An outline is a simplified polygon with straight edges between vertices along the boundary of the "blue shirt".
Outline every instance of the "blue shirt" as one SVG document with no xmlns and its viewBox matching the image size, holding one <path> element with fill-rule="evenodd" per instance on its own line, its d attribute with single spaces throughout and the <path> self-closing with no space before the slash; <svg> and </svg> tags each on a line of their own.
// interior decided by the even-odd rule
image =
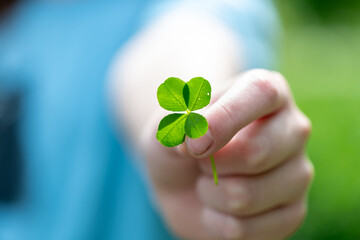
<svg viewBox="0 0 360 240">
<path fill-rule="evenodd" d="M 131 240 L 156 239 L 172 239 L 150 201 L 144 183 L 133 165 L 133 155 L 122 131 L 117 136 L 111 123 L 106 93 L 106 79 L 110 64 L 116 52 L 132 36 L 154 17 L 169 9 L 182 5 L 202 11 L 208 11 L 215 15 L 241 37 L 244 44 L 248 67 L 273 67 L 276 18 L 268 1 L 248 1 L 247 6 L 238 9 L 217 0 L 199 1 L 109 0 L 44 1 L 20 1 L 0 24 L 0 91 L 9 93 L 16 92 L 22 94 L 22 106 L 19 117 L 19 138 L 22 160 L 20 192 L 20 198 L 12 203 L 0 203 L 0 240 L 37 240 L 41 239 L 60 240 L 122 239 Z"/>
</svg>

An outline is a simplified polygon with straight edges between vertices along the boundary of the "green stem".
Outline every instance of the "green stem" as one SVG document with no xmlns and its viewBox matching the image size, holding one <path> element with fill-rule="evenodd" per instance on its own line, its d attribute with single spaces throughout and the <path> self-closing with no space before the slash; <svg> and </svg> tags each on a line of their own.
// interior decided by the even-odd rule
<svg viewBox="0 0 360 240">
<path fill-rule="evenodd" d="M 213 155 L 210 155 L 212 167 L 213 172 L 213 176 L 215 185 L 218 185 L 218 178 L 215 164 Z"/>
</svg>

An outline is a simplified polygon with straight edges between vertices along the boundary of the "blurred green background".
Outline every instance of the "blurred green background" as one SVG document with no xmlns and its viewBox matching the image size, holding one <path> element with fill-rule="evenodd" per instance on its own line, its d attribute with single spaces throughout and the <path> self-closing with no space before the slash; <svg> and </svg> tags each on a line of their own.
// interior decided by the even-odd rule
<svg viewBox="0 0 360 240">
<path fill-rule="evenodd" d="M 284 30 L 282 42 L 280 70 L 289 81 L 299 107 L 309 116 L 313 125 L 313 131 L 308 146 L 308 153 L 314 164 L 316 173 L 309 199 L 309 213 L 306 221 L 300 230 L 290 239 L 297 240 L 317 240 L 321 239 L 336 240 L 360 239 L 360 109 L 360 1 L 356 0 L 333 1 L 329 0 L 277 0 L 276 3 L 282 19 Z"/>
</svg>

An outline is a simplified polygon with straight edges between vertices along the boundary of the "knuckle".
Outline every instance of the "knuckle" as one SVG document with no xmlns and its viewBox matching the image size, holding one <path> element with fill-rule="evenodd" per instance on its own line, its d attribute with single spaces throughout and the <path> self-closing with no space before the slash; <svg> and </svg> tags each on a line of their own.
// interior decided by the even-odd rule
<svg viewBox="0 0 360 240">
<path fill-rule="evenodd" d="M 314 176 L 314 169 L 313 165 L 310 161 L 306 161 L 304 164 L 302 176 L 303 183 L 304 181 L 306 184 L 306 185 L 310 184 L 310 183 L 312 180 Z"/>
<path fill-rule="evenodd" d="M 299 132 L 304 138 L 308 138 L 309 137 L 312 130 L 312 125 L 310 119 L 304 115 L 304 114 L 300 112 L 300 115 L 299 120 L 300 118 L 299 125 Z"/>
<path fill-rule="evenodd" d="M 262 172 L 265 169 L 268 162 L 266 161 L 265 152 L 260 148 L 254 147 L 250 156 L 247 160 L 247 167 L 250 174 L 258 174 Z"/>
<path fill-rule="evenodd" d="M 280 99 L 280 93 L 276 83 L 277 78 L 276 77 L 272 72 L 266 70 L 260 69 L 257 70 L 254 70 L 250 72 L 249 73 L 249 78 L 251 79 L 253 86 L 254 86 L 260 91 L 261 95 L 265 97 L 267 101 L 268 102 L 276 106 Z"/>
<path fill-rule="evenodd" d="M 241 155 L 242 165 L 246 168 L 242 170 L 248 172 L 246 173 L 252 174 L 256 174 L 261 172 L 266 166 L 266 148 L 266 144 L 262 143 L 260 147 L 260 145 L 255 143 L 248 139 L 239 139 L 237 140 L 238 144 L 238 148 Z"/>
<path fill-rule="evenodd" d="M 287 90 L 290 90 L 289 87 L 288 83 L 285 77 L 280 73 L 276 71 L 271 72 L 273 73 L 275 79 L 281 84 L 285 87 L 286 87 Z"/>
</svg>

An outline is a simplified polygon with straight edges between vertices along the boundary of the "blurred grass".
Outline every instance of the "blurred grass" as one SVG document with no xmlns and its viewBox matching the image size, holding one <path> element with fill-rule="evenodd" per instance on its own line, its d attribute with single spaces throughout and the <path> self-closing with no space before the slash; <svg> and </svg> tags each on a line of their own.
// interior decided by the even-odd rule
<svg viewBox="0 0 360 240">
<path fill-rule="evenodd" d="M 290 239 L 297 240 L 349 240 L 360 239 L 360 84 L 360 24 L 355 23 L 350 25 L 331 25 L 311 24 L 308 18 L 303 21 L 293 16 L 291 11 L 284 12 L 284 6 L 281 6 L 282 17 L 285 24 L 285 32 L 283 38 L 281 60 L 281 71 L 289 81 L 298 105 L 312 121 L 313 127 L 312 135 L 308 145 L 308 153 L 315 166 L 316 174 L 309 198 L 309 212 L 305 225 Z"/>
</svg>

